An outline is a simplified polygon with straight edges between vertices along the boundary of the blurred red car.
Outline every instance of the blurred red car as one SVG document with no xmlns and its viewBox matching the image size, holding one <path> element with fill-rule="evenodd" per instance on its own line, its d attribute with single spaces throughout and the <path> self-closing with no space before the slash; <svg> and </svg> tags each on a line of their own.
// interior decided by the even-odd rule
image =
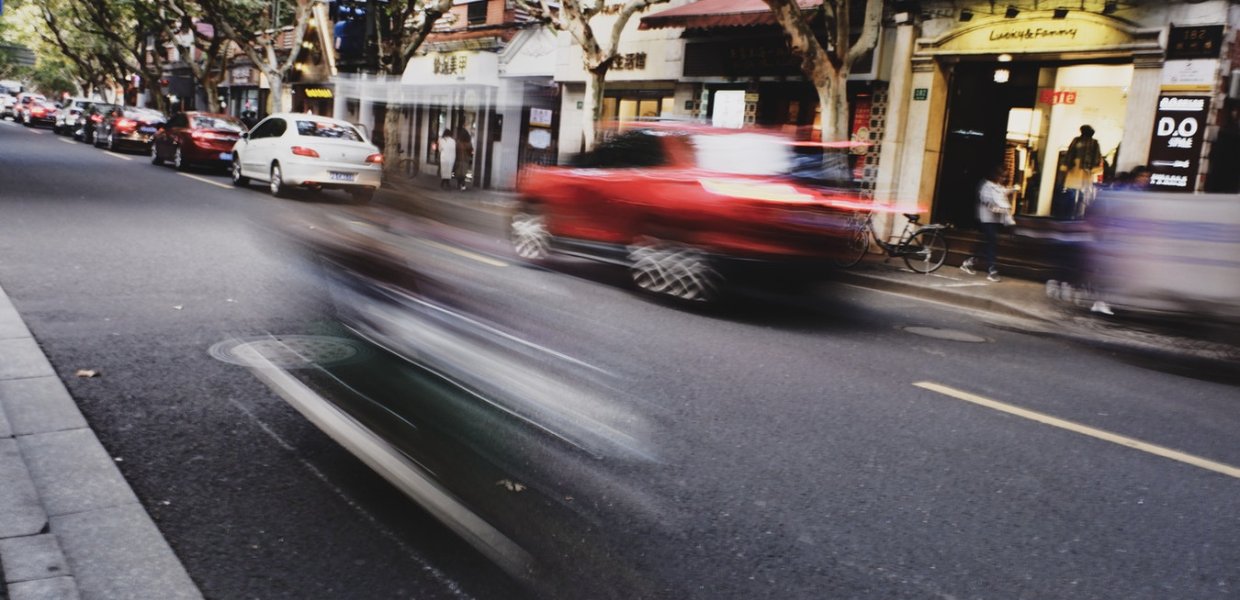
<svg viewBox="0 0 1240 600">
<path fill-rule="evenodd" d="M 509 237 L 517 256 L 536 262 L 556 253 L 594 259 L 627 267 L 636 286 L 645 291 L 690 301 L 716 300 L 734 282 L 754 276 L 777 280 L 804 279 L 808 273 L 824 273 L 845 246 L 854 214 L 875 209 L 853 184 L 850 156 L 821 144 L 797 144 L 780 134 L 754 130 L 726 130 L 701 127 L 660 125 L 627 130 L 606 140 L 565 167 L 535 167 L 524 174 L 518 188 L 521 200 L 510 221 Z"/>
<path fill-rule="evenodd" d="M 165 127 L 154 136 L 152 143 L 152 162 L 158 166 L 167 161 L 178 169 L 184 169 L 191 165 L 199 165 L 225 168 L 231 165 L 233 146 L 247 129 L 241 121 L 229 115 L 198 112 L 186 112 L 171 117 Z"/>
</svg>

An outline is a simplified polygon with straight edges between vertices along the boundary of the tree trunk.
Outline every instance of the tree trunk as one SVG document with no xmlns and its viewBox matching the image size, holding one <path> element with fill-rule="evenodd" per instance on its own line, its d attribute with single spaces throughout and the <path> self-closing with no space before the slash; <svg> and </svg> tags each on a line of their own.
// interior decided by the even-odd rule
<svg viewBox="0 0 1240 600">
<path fill-rule="evenodd" d="M 219 99 L 218 82 L 218 78 L 213 76 L 209 76 L 204 78 L 199 82 L 203 86 L 206 103 L 206 110 L 213 113 L 222 112 Z"/>
<path fill-rule="evenodd" d="M 397 174 L 403 169 L 400 161 L 401 155 L 399 151 L 401 118 L 402 112 L 398 105 L 390 103 L 386 107 L 383 128 L 384 145 L 382 149 L 384 160 L 384 171 L 389 177 Z"/>
<path fill-rule="evenodd" d="M 583 102 L 583 113 L 588 119 L 583 128 L 583 151 L 591 151 L 595 145 L 602 115 L 601 112 L 605 81 L 607 70 L 606 66 L 593 69 L 588 69 L 586 82 L 585 95 Z"/>
<path fill-rule="evenodd" d="M 269 85 L 268 110 L 268 114 L 284 112 L 283 97 L 283 74 L 273 71 L 266 71 L 266 75 Z"/>
<path fill-rule="evenodd" d="M 846 87 L 847 74 L 844 75 L 823 77 L 816 86 L 821 108 L 821 117 L 822 137 L 823 141 L 845 141 L 849 139 L 850 133 L 848 122 L 848 109 Z"/>
</svg>

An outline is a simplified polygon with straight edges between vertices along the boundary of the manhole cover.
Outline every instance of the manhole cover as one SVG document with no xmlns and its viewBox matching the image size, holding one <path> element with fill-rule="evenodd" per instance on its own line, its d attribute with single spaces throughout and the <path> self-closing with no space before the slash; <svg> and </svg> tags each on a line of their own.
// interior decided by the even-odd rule
<svg viewBox="0 0 1240 600">
<path fill-rule="evenodd" d="M 337 337 L 301 335 L 286 335 L 235 339 L 219 342 L 210 347 L 209 354 L 218 360 L 244 366 L 251 366 L 253 357 L 262 357 L 277 367 L 289 369 L 339 365 L 359 358 L 364 352 L 363 348 L 353 341 Z"/>
<path fill-rule="evenodd" d="M 979 343 L 988 342 L 987 338 L 959 330 L 947 329 L 918 326 L 910 326 L 902 328 L 907 332 L 931 338 L 962 342 Z"/>
</svg>

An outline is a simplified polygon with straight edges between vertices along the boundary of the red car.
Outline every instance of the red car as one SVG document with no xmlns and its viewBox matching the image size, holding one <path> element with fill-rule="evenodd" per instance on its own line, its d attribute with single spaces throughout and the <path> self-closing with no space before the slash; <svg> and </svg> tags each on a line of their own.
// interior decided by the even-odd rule
<svg viewBox="0 0 1240 600">
<path fill-rule="evenodd" d="M 829 152 L 824 144 L 798 144 L 779 134 L 754 130 L 727 130 L 699 127 L 653 126 L 616 134 L 565 167 L 536 167 L 525 173 L 518 188 L 521 201 L 510 221 L 509 236 L 518 257 L 538 261 L 556 252 L 626 266 L 639 289 L 688 301 L 715 300 L 732 282 L 745 279 L 803 280 L 807 272 L 823 272 L 841 254 L 854 214 L 874 210 L 852 183 L 851 160 L 846 152 Z"/>
<path fill-rule="evenodd" d="M 153 137 L 151 155 L 153 164 L 160 165 L 168 161 L 178 169 L 182 170 L 193 164 L 223 168 L 230 166 L 233 158 L 233 146 L 247 129 L 241 121 L 229 115 L 198 112 L 187 112 L 172 116 L 162 130 Z"/>
</svg>

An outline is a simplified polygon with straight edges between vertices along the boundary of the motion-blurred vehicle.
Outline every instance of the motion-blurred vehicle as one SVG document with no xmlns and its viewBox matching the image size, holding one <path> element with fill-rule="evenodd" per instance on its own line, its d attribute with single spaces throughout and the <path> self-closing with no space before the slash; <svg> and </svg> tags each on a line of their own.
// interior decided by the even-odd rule
<svg viewBox="0 0 1240 600">
<path fill-rule="evenodd" d="M 152 139 L 159 129 L 165 126 L 166 119 L 163 114 L 155 110 L 132 107 L 117 107 L 105 114 L 100 122 L 95 126 L 94 137 L 94 146 L 105 147 L 113 151 L 124 149 L 131 149 L 149 152 Z"/>
<path fill-rule="evenodd" d="M 14 115 L 13 109 L 17 101 L 17 97 L 6 92 L 0 91 L 0 118 L 9 117 L 13 117 Z"/>
<path fill-rule="evenodd" d="M 59 110 L 54 102 L 44 100 L 35 100 L 28 103 L 22 112 L 23 116 L 21 121 L 26 127 L 45 126 L 55 127 L 57 116 Z"/>
<path fill-rule="evenodd" d="M 718 298 L 741 279 L 792 271 L 786 281 L 802 280 L 811 272 L 824 272 L 844 248 L 844 238 L 853 214 L 875 210 L 854 185 L 848 155 L 827 144 L 800 144 L 773 132 L 665 125 L 649 126 L 618 133 L 564 167 L 536 167 L 524 174 L 518 189 L 521 200 L 510 221 L 509 236 L 517 256 L 535 262 L 556 254 L 576 256 L 628 267 L 633 283 L 642 290 L 687 301 L 710 301 Z"/>
<path fill-rule="evenodd" d="M 172 116 L 164 128 L 155 134 L 151 148 L 153 164 L 160 165 L 167 161 L 180 171 L 192 165 L 199 165 L 223 168 L 230 166 L 233 158 L 232 148 L 247 128 L 239 120 L 229 115 L 198 112 L 188 112 Z"/>
<path fill-rule="evenodd" d="M 40 101 L 47 101 L 43 95 L 34 93 L 25 92 L 18 95 L 14 106 L 12 110 L 14 119 L 16 121 L 24 123 L 26 116 L 26 112 L 28 108 L 33 102 Z"/>
<path fill-rule="evenodd" d="M 74 139 L 93 144 L 96 138 L 96 134 L 108 113 L 117 108 L 114 104 L 101 101 L 93 101 L 86 108 L 82 117 L 78 120 L 79 125 L 73 132 Z"/>
<path fill-rule="evenodd" d="M 62 108 L 58 111 L 54 125 L 54 132 L 60 135 L 68 135 L 73 133 L 78 127 L 80 122 L 84 117 L 85 111 L 94 100 L 87 98 L 75 97 L 66 99 L 62 104 Z"/>
<path fill-rule="evenodd" d="M 383 157 L 378 148 L 367 140 L 353 125 L 345 121 L 310 114 L 282 113 L 269 116 L 243 135 L 233 148 L 232 181 L 237 186 L 247 186 L 251 178 L 268 182 L 271 194 L 282 197 L 295 187 L 314 189 L 346 189 L 358 201 L 369 201 L 381 183 Z"/>
</svg>

